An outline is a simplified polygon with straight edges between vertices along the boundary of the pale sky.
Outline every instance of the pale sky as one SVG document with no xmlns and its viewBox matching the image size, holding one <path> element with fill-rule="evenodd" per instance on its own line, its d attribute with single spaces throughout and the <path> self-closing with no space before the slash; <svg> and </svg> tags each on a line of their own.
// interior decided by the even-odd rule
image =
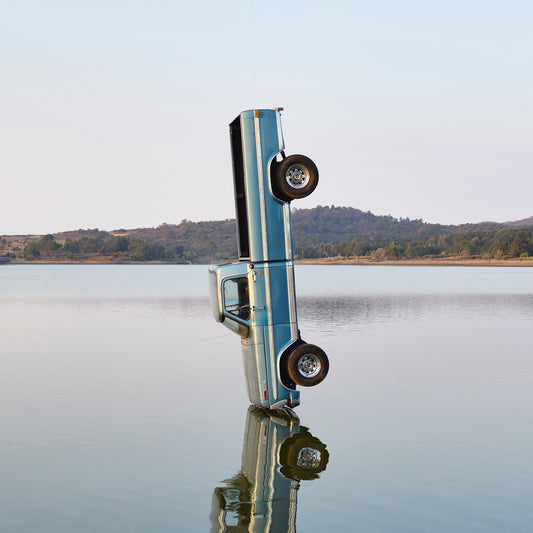
<svg viewBox="0 0 533 533">
<path fill-rule="evenodd" d="M 476 0 L 270 1 L 93 0 L 89 2 L 72 0 L 0 0 L 0 234 L 46 233 L 82 228 L 112 229 L 146 227 L 189 220 L 214 220 L 234 217 L 228 123 L 244 109 L 282 107 L 286 154 L 302 153 L 314 159 L 320 171 L 320 184 L 314 194 L 292 206 L 341 205 L 385 215 L 443 223 L 515 220 L 533 216 L 533 2 Z"/>
</svg>

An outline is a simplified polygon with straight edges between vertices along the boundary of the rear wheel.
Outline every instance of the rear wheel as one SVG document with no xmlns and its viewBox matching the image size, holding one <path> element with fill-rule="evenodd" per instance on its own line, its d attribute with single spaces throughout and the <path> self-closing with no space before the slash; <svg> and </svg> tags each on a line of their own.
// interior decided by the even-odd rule
<svg viewBox="0 0 533 533">
<path fill-rule="evenodd" d="M 272 184 L 275 194 L 281 199 L 289 202 L 294 199 L 300 199 L 308 196 L 314 191 L 318 184 L 318 179 L 319 175 L 317 167 L 311 159 L 303 155 L 295 154 L 287 157 L 273 167 Z"/>
<path fill-rule="evenodd" d="M 317 346 L 310 344 L 304 343 L 295 347 L 293 351 L 289 354 L 287 361 L 287 370 L 290 378 L 298 385 L 307 387 L 316 385 L 322 381 L 327 375 L 329 368 L 329 361 L 324 351 Z"/>
</svg>

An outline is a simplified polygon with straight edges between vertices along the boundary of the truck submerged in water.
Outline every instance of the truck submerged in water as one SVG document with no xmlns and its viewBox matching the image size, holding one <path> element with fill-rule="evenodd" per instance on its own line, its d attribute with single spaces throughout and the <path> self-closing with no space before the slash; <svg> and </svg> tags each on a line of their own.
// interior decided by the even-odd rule
<svg viewBox="0 0 533 533">
<path fill-rule="evenodd" d="M 300 395 L 296 385 L 308 387 L 318 384 L 326 377 L 330 363 L 323 350 L 302 340 L 298 327 L 294 278 L 293 249 L 290 204 L 292 200 L 306 197 L 314 191 L 318 183 L 318 170 L 312 160 L 302 155 L 285 156 L 281 120 L 281 108 L 243 111 L 230 125 L 239 262 L 209 268 L 211 305 L 215 319 L 241 336 L 242 351 L 248 395 L 251 403 L 267 408 L 294 407 L 300 404 Z"/>
</svg>

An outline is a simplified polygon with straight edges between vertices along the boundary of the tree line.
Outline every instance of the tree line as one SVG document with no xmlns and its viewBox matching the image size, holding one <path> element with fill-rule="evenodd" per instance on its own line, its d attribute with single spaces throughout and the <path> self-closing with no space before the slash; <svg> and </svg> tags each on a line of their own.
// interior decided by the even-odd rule
<svg viewBox="0 0 533 533">
<path fill-rule="evenodd" d="M 358 258 L 364 257 L 379 260 L 388 260 L 455 257 L 493 259 L 526 258 L 533 255 L 533 229 L 510 229 L 499 231 L 471 231 L 440 236 L 422 237 L 415 239 L 361 239 L 356 237 L 351 240 L 343 241 L 337 244 L 321 243 L 301 249 L 300 258 L 323 258 L 327 257 Z"/>
<path fill-rule="evenodd" d="M 464 257 L 501 259 L 533 256 L 533 226 L 516 227 L 495 223 L 453 225 L 428 224 L 419 219 L 397 219 L 390 216 L 379 216 L 352 208 L 319 206 L 312 209 L 297 209 L 292 211 L 294 250 L 296 259 L 311 259 L 332 257 L 349 258 L 370 258 L 374 260 L 412 259 L 460 256 Z M 47 235 L 29 240 L 21 252 L 9 254 L 27 260 L 108 261 L 113 262 L 146 261 L 212 263 L 236 260 L 237 255 L 236 220 L 229 220 L 194 222 L 183 220 L 177 224 L 163 224 L 155 228 L 123 229 L 108 232 L 97 230 L 81 230 Z"/>
<path fill-rule="evenodd" d="M 118 236 L 103 233 L 97 237 L 81 237 L 77 239 L 66 239 L 63 244 L 58 243 L 52 234 L 46 235 L 39 239 L 31 241 L 24 247 L 23 256 L 25 260 L 75 260 L 79 261 L 105 259 L 116 262 L 135 261 L 143 262 L 148 261 L 161 261 L 186 262 L 186 256 L 182 247 L 178 245 L 172 246 L 165 246 L 136 237 Z"/>
</svg>

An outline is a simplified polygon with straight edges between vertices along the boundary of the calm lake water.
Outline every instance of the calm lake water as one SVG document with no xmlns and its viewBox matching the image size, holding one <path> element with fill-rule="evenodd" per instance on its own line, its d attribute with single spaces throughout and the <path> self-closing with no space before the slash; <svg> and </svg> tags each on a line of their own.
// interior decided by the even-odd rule
<svg viewBox="0 0 533 533">
<path fill-rule="evenodd" d="M 389 532 L 530 532 L 533 519 L 533 268 L 338 266 L 296 266 L 299 323 L 303 338 L 326 349 L 331 363 L 329 377 L 317 387 L 302 390 L 298 419 L 270 416 L 250 408 L 245 390 L 239 338 L 210 317 L 206 266 L 0 266 L 0 532 L 144 532 L 287 531 L 314 532 L 334 531 Z M 298 439 L 307 439 L 320 451 L 322 466 L 313 476 L 293 466 L 292 447 Z"/>
</svg>

